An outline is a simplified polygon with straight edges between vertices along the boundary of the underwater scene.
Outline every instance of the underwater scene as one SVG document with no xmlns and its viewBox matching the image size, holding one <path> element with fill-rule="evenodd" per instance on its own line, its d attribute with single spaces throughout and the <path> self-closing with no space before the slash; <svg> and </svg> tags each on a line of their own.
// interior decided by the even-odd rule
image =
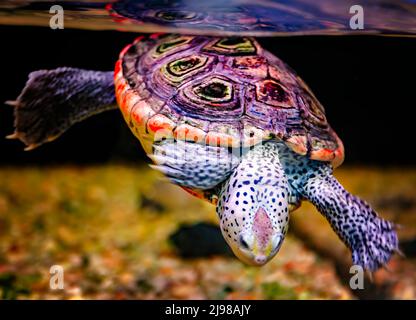
<svg viewBox="0 0 416 320">
<path fill-rule="evenodd" d="M 299 0 L 221 1 L 160 0 L 66 1 L 5 1 L 0 1 L 0 23 L 2 71 L 0 101 L 0 299 L 81 300 L 151 300 L 158 299 L 201 300 L 345 300 L 378 299 L 416 300 L 416 179 L 415 136 L 416 4 L 415 0 L 315 1 Z"/>
</svg>

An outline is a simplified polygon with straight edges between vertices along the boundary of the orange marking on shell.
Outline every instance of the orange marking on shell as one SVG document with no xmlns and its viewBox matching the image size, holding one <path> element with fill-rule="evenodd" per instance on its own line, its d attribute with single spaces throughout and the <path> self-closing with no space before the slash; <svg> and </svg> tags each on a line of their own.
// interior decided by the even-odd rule
<svg viewBox="0 0 416 320">
<path fill-rule="evenodd" d="M 335 136 L 337 144 L 337 149 L 333 149 L 323 148 L 311 151 L 310 158 L 314 160 L 326 161 L 331 162 L 332 166 L 335 168 L 341 165 L 344 159 L 344 147 L 342 142 L 337 135 L 333 132 Z"/>
<path fill-rule="evenodd" d="M 295 135 L 297 136 L 293 136 L 286 140 L 286 144 L 295 152 L 301 155 L 306 155 L 308 150 L 307 147 L 307 137 L 305 136 Z"/>
<path fill-rule="evenodd" d="M 115 87 L 116 96 L 116 100 L 118 105 L 120 106 L 121 104 L 121 96 L 122 98 L 121 94 L 123 93 L 121 93 L 117 84 L 116 82 L 116 89 Z"/>
<path fill-rule="evenodd" d="M 114 75 L 114 79 L 115 87 L 117 88 L 118 83 L 122 78 L 122 72 L 120 71 L 116 73 L 115 71 Z"/>
<path fill-rule="evenodd" d="M 332 166 L 335 168 L 339 167 L 342 163 L 343 163 L 345 154 L 344 150 L 344 146 L 342 142 L 338 136 L 336 136 L 338 147 L 338 148 L 339 149 L 335 150 L 335 156 L 332 162 Z"/>
<path fill-rule="evenodd" d="M 323 148 L 316 150 L 312 151 L 310 155 L 310 159 L 324 161 L 333 161 L 335 157 L 334 150 L 329 149 L 325 148 Z"/>
<path fill-rule="evenodd" d="M 227 134 L 215 132 L 210 132 L 206 134 L 205 142 L 206 144 L 214 146 L 221 146 L 226 147 L 230 146 L 234 147 L 238 147 L 240 141 L 232 136 Z"/>
<path fill-rule="evenodd" d="M 142 128 L 143 132 L 145 127 L 146 123 L 150 117 L 154 115 L 154 111 L 153 110 L 148 104 L 146 101 L 141 101 L 135 105 L 131 110 L 131 118 L 135 123 L 139 129 Z"/>
<path fill-rule="evenodd" d="M 335 151 L 335 156 L 333 160 L 332 159 L 332 164 L 334 168 L 336 168 L 340 166 L 343 163 L 344 159 L 344 151 L 339 149 L 342 149 L 340 148 Z"/>
<path fill-rule="evenodd" d="M 200 129 L 187 124 L 180 124 L 174 131 L 174 135 L 175 139 L 179 140 L 188 141 L 192 141 L 198 143 L 205 142 L 206 132 Z"/>
<path fill-rule="evenodd" d="M 115 64 L 114 73 L 114 80 L 115 78 L 115 81 L 121 72 L 122 68 L 121 69 L 122 64 L 122 60 L 117 60 Z"/>
<path fill-rule="evenodd" d="M 137 104 L 140 100 L 140 97 L 133 91 L 132 90 L 128 90 L 123 96 L 121 99 L 121 103 L 119 105 L 122 112 L 126 119 L 128 119 L 129 118 L 132 107 Z"/>
<path fill-rule="evenodd" d="M 129 89 L 129 86 L 123 77 L 122 79 L 118 80 L 116 86 L 116 93 L 118 101 L 122 102 L 121 101 L 121 100 L 127 89 Z"/>
<path fill-rule="evenodd" d="M 156 114 L 150 118 L 147 122 L 147 128 L 149 132 L 154 134 L 155 135 L 155 139 L 160 140 L 163 138 L 167 138 L 172 137 L 172 131 L 173 131 L 175 127 L 175 123 L 170 119 L 164 115 L 160 114 Z"/>
</svg>

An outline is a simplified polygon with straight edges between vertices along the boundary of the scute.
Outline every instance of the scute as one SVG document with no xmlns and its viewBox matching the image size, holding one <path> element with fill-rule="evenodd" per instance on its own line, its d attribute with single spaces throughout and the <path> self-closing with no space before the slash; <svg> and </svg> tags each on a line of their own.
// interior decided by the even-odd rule
<svg viewBox="0 0 416 320">
<path fill-rule="evenodd" d="M 207 45 L 202 48 L 202 51 L 207 52 L 214 53 L 220 55 L 230 55 L 241 56 L 248 55 L 252 56 L 257 54 L 257 49 L 256 42 L 252 41 L 253 40 L 249 38 L 233 37 L 227 37 L 225 38 L 215 38 Z"/>
<path fill-rule="evenodd" d="M 265 50 L 252 38 L 218 38 L 199 36 L 157 35 L 144 40 L 139 39 L 124 51 L 120 58 L 121 67 L 115 74 L 117 97 L 126 120 L 141 141 L 146 150 L 151 150 L 151 145 L 154 140 L 173 138 L 229 147 L 250 146 L 268 139 L 282 139 L 295 152 L 317 160 L 331 161 L 336 165 L 341 164 L 343 157 L 343 144 L 328 124 L 322 106 L 304 82 L 287 66 L 279 59 Z"/>
<path fill-rule="evenodd" d="M 293 99 L 291 99 L 291 96 L 287 89 L 278 81 L 272 78 L 268 78 L 255 83 L 256 91 L 255 95 L 256 97 L 256 101 L 260 102 L 267 105 L 278 108 L 292 108 L 294 105 Z"/>
</svg>

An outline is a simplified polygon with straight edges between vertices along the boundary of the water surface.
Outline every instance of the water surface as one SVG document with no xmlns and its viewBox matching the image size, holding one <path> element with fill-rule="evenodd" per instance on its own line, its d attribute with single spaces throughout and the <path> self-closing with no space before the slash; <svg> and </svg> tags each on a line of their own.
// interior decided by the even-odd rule
<svg viewBox="0 0 416 320">
<path fill-rule="evenodd" d="M 416 0 L 369 0 L 359 1 L 364 13 L 364 30 L 354 30 L 350 29 L 350 20 L 353 15 L 349 9 L 358 2 L 351 0 L 322 0 L 318 1 L 296 0 L 262 0 L 258 1 L 240 0 L 225 1 L 221 0 L 202 1 L 182 0 L 150 0 L 144 1 L 130 0 L 108 1 L 15 1 L 8 0 L 0 2 L 0 24 L 17 25 L 49 26 L 50 15 L 49 10 L 53 4 L 59 4 L 64 10 L 65 28 L 79 28 L 97 30 L 118 30 L 140 32 L 178 32 L 196 34 L 230 35 L 243 33 L 257 36 L 327 34 L 335 35 L 354 34 L 416 35 Z"/>
</svg>

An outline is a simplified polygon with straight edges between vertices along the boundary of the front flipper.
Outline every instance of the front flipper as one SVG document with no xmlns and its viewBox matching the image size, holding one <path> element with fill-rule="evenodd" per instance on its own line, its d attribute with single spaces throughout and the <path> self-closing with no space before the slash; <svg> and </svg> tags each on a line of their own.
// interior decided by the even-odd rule
<svg viewBox="0 0 416 320">
<path fill-rule="evenodd" d="M 11 139 L 19 139 L 28 146 L 25 150 L 30 150 L 44 143 L 55 139 L 75 123 L 100 112 L 116 108 L 115 93 L 113 79 L 113 72 L 102 72 L 63 67 L 52 70 L 41 70 L 30 73 L 27 83 L 16 101 L 10 101 L 6 103 L 15 107 L 15 125 L 15 133 L 7 137 Z"/>
<path fill-rule="evenodd" d="M 388 262 L 394 252 L 398 250 L 398 238 L 393 224 L 379 217 L 375 211 L 364 201 L 357 197 L 347 192 L 343 187 L 332 175 L 332 168 L 327 164 L 323 163 L 316 166 L 316 170 L 309 174 L 309 177 L 301 191 L 304 197 L 313 203 L 317 208 L 328 220 L 334 230 L 345 244 L 352 250 L 352 260 L 354 264 L 360 265 L 367 270 L 374 271 Z"/>
<path fill-rule="evenodd" d="M 184 187 L 206 190 L 212 189 L 227 178 L 240 162 L 239 158 L 231 153 L 225 148 L 205 145 L 184 141 L 166 140 L 154 145 L 154 154 L 148 156 L 157 164 L 152 167 L 162 172 L 175 183 Z"/>
</svg>

